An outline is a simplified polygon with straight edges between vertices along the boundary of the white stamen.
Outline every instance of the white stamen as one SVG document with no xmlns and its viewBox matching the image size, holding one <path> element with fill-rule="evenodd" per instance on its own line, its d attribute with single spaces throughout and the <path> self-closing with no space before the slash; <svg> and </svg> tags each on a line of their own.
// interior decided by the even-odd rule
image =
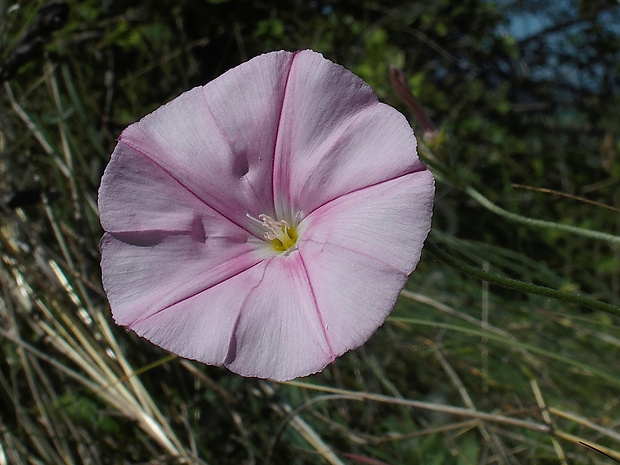
<svg viewBox="0 0 620 465">
<path fill-rule="evenodd" d="M 262 227 L 266 232 L 262 235 L 266 240 L 273 241 L 278 241 L 286 250 L 295 245 L 295 236 L 289 233 L 292 229 L 288 222 L 285 220 L 276 221 L 271 216 L 264 214 L 260 214 L 257 219 L 248 213 L 245 216 Z"/>
</svg>

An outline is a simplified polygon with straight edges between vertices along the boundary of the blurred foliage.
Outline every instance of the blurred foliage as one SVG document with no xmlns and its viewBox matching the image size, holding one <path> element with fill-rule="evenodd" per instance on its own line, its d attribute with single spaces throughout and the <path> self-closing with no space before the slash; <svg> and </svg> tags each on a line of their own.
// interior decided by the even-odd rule
<svg viewBox="0 0 620 465">
<path fill-rule="evenodd" d="M 538 230 L 497 217 L 463 193 L 471 185 L 501 207 L 520 215 L 620 234 L 620 7 L 616 1 L 543 0 L 452 1 L 292 0 L 165 0 L 161 1 L 71 0 L 69 22 L 49 39 L 40 54 L 24 64 L 0 91 L 0 192 L 3 197 L 28 188 L 41 193 L 40 198 L 16 210 L 2 206 L 2 294 L 9 330 L 46 354 L 54 346 L 59 360 L 76 370 L 42 327 L 54 319 L 65 325 L 66 309 L 76 307 L 70 292 L 56 281 L 45 260 L 59 263 L 91 312 L 104 314 L 105 300 L 100 287 L 97 244 L 101 233 L 95 205 L 98 182 L 120 130 L 180 93 L 205 83 L 251 57 L 275 49 L 313 49 L 355 71 L 373 87 L 382 100 L 399 108 L 418 125 L 389 84 L 390 65 L 403 70 L 411 90 L 439 130 L 439 139 L 421 146 L 421 152 L 439 176 L 434 224 L 433 240 L 468 262 L 508 276 L 620 305 L 620 251 L 617 247 L 549 229 Z M 480 411 L 519 411 L 538 419 L 529 379 L 536 379 L 543 386 L 547 402 L 617 430 L 619 384 L 616 363 L 620 349 L 617 318 L 514 291 L 481 289 L 479 284 L 425 255 L 408 286 L 452 308 L 451 314 L 429 304 L 400 299 L 391 321 L 364 347 L 347 356 L 311 381 L 348 390 L 378 392 L 450 404 L 463 403 L 458 390 L 448 379 L 436 351 L 446 354 Z M 38 463 L 129 463 L 176 463 L 141 432 L 139 421 L 100 399 L 110 386 L 88 391 L 64 371 L 43 371 L 38 358 L 28 366 L 23 347 L 6 336 L 0 337 L 4 358 L 0 365 L 0 453 L 13 446 L 16 456 Z M 153 367 L 139 377 L 177 435 L 190 444 L 188 451 L 210 463 L 320 463 L 316 453 L 289 424 L 281 405 L 304 406 L 313 392 L 293 386 L 275 386 L 276 393 L 267 394 L 258 380 L 245 380 L 215 367 L 196 367 L 177 360 Z M 303 410 L 307 423 L 325 436 L 335 450 L 390 463 L 558 463 L 558 456 L 549 439 L 531 431 L 484 429 L 479 423 L 443 431 L 447 417 L 392 405 L 334 400 Z M 0 2 L 0 65 L 7 60 L 43 1 Z M 115 334 L 129 363 L 139 369 L 164 356 L 160 351 L 116 328 Z M 480 318 L 482 294 L 490 311 L 490 324 L 516 336 L 515 340 L 478 334 L 482 329 L 466 318 Z M 75 325 L 84 324 L 86 339 L 106 355 L 105 332 L 73 315 Z M 50 312 L 20 310 L 25 283 Z M 570 463 L 594 463 L 583 449 L 569 449 Z M 586 426 L 559 419 L 560 425 L 575 435 L 585 434 Z M 110 358 L 120 386 L 128 384 L 119 361 Z M 581 197 L 616 209 L 599 207 L 562 194 Z M 410 437 L 390 440 L 394 432 L 406 432 Z M 489 445 L 484 430 L 498 442 Z M 58 421 L 51 426 L 41 418 Z"/>
</svg>

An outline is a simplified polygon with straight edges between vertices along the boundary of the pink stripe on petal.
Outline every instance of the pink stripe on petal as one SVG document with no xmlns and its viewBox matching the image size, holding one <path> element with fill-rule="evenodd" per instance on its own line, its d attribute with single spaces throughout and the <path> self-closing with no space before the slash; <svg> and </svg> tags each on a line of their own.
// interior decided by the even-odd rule
<svg viewBox="0 0 620 465">
<path fill-rule="evenodd" d="M 325 328 L 326 334 L 336 357 L 365 343 L 378 327 L 382 325 L 392 309 L 397 298 L 408 277 L 389 264 L 371 257 L 327 243 L 319 243 L 310 241 L 303 244 L 299 251 L 303 258 Z"/>
<path fill-rule="evenodd" d="M 223 365 L 227 359 L 241 309 L 255 287 L 259 285 L 264 271 L 264 264 L 259 264 L 207 290 L 175 304 L 145 319 L 136 322 L 131 327 L 137 334 L 148 339 L 155 344 L 178 355 L 212 365 Z"/>
<path fill-rule="evenodd" d="M 144 319 L 173 304 L 205 290 L 255 265 L 266 257 L 256 245 L 255 238 L 248 240 L 246 231 L 230 232 L 230 224 L 226 220 L 204 226 L 200 221 L 196 227 L 200 232 L 194 235 L 183 233 L 175 234 L 165 231 L 111 234 L 105 234 L 101 242 L 103 285 L 110 303 L 113 316 L 117 324 L 131 327 L 136 322 Z M 222 233 L 213 233 L 219 227 Z M 210 235 L 203 234 L 209 228 Z"/>
<path fill-rule="evenodd" d="M 195 228 L 197 219 L 204 219 L 219 215 L 185 187 L 150 160 L 123 143 L 119 142 L 105 171 L 99 193 L 99 207 L 102 227 L 109 232 L 138 231 L 185 231 L 189 233 Z M 237 230 L 237 235 L 243 232 Z"/>
<path fill-rule="evenodd" d="M 271 183 L 274 149 L 285 86 L 292 54 L 284 51 L 261 56 L 235 68 L 205 86 L 192 89 L 127 128 L 120 136 L 120 140 L 156 163 L 196 194 L 211 207 L 241 226 L 247 227 L 246 213 L 257 215 L 261 213 L 273 214 L 273 197 Z"/>
<path fill-rule="evenodd" d="M 343 67 L 326 59 L 320 54 L 306 49 L 296 54 L 288 78 L 281 118 L 279 124 L 278 139 L 275 151 L 274 180 L 274 199 L 276 203 L 276 215 L 287 217 L 295 213 L 290 209 L 289 194 L 299 188 L 309 171 L 299 170 L 306 158 L 311 156 L 325 141 L 329 139 L 361 111 L 377 104 L 377 99 L 371 88 L 358 77 Z"/>
<path fill-rule="evenodd" d="M 422 247 L 430 229 L 434 192 L 434 178 L 428 169 L 409 174 L 349 193 L 330 202 L 311 213 L 300 225 L 300 235 L 299 248 L 303 252 L 306 240 L 320 244 L 327 243 L 344 249 L 348 249 L 389 264 L 406 276 L 413 271 L 420 257 Z"/>
<path fill-rule="evenodd" d="M 377 104 L 358 113 L 343 124 L 326 139 L 308 148 L 306 152 L 297 152 L 298 157 L 292 166 L 290 200 L 292 207 L 307 214 L 323 204 L 352 191 L 409 173 L 425 169 L 417 156 L 415 136 L 403 115 L 387 105 Z"/>
<path fill-rule="evenodd" d="M 246 212 L 256 215 L 261 213 L 274 215 L 272 181 L 273 158 L 286 85 L 294 53 L 279 51 L 262 55 L 228 71 L 224 77 L 216 79 L 203 87 L 203 92 L 208 105 L 225 140 L 237 158 L 239 174 L 247 171 L 243 178 L 243 187 L 248 187 L 259 202 L 247 206 Z"/>
<path fill-rule="evenodd" d="M 326 331 L 326 335 L 337 356 L 364 343 L 388 316 L 409 275 L 418 263 L 423 243 L 430 229 L 434 188 L 434 179 L 427 169 L 370 186 L 337 198 L 311 213 L 300 226 L 299 253 L 302 257 Z"/>
<path fill-rule="evenodd" d="M 259 285 L 252 290 L 243 305 L 226 366 L 233 371 L 242 375 L 273 379 L 282 381 L 318 372 L 335 359 L 334 355 L 325 336 L 325 332 L 303 264 L 298 254 L 294 252 L 287 256 L 277 256 L 265 263 L 264 274 Z M 258 266 L 250 271 L 255 274 L 259 270 Z"/>
</svg>

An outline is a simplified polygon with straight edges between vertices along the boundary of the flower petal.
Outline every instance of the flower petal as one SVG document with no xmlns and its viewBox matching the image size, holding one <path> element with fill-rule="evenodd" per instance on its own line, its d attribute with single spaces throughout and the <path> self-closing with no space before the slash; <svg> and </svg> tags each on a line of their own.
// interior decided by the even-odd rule
<svg viewBox="0 0 620 465">
<path fill-rule="evenodd" d="M 293 54 L 286 52 L 275 52 L 255 58 L 231 70 L 203 87 L 197 87 L 183 94 L 127 128 L 120 136 L 121 141 L 152 160 L 212 208 L 242 227 L 248 227 L 246 212 L 255 215 L 264 213 L 273 215 L 273 199 L 271 178 L 274 150 L 284 91 Z"/>
<path fill-rule="evenodd" d="M 403 115 L 387 105 L 379 104 L 363 111 L 356 117 L 351 119 L 348 125 L 316 149 L 308 158 L 297 163 L 291 173 L 292 184 L 290 194 L 291 202 L 294 208 L 307 214 L 323 204 L 355 190 L 414 172 L 425 169 L 416 152 L 416 140 L 411 129 Z"/>
<path fill-rule="evenodd" d="M 300 251 L 316 298 L 317 311 L 321 314 L 327 339 L 335 357 L 339 356 L 365 343 L 376 330 L 382 325 L 392 309 L 401 290 L 406 282 L 407 276 L 385 262 L 328 243 L 322 244 L 308 241 Z"/>
<path fill-rule="evenodd" d="M 99 205 L 102 225 L 107 232 L 101 243 L 103 284 L 110 302 L 113 315 L 117 323 L 130 326 L 134 322 L 178 301 L 186 298 L 254 265 L 265 256 L 257 246 L 261 241 L 210 208 L 151 160 L 120 141 L 104 174 L 99 194 Z"/>
<path fill-rule="evenodd" d="M 287 256 L 280 255 L 266 262 L 263 276 L 259 285 L 254 288 L 244 303 L 235 333 L 230 355 L 226 365 L 231 370 L 245 376 L 264 377 L 282 381 L 318 372 L 336 358 L 327 342 L 322 322 L 299 254 L 294 252 Z M 259 267 L 250 270 L 255 274 Z"/>
<path fill-rule="evenodd" d="M 263 274 L 264 264 L 261 263 L 218 284 L 204 291 L 152 314 L 147 318 L 136 321 L 130 328 L 138 334 L 165 349 L 187 358 L 214 365 L 223 365 L 228 357 L 230 346 L 242 306 L 254 288 L 259 284 Z"/>
<path fill-rule="evenodd" d="M 210 364 L 225 365 L 231 370 L 242 375 L 283 380 L 318 372 L 335 359 L 328 345 L 305 273 L 298 256 L 278 257 L 265 261 L 203 292 L 171 306 L 133 324 L 130 328 L 157 345 L 185 357 Z"/>
<path fill-rule="evenodd" d="M 300 226 L 301 236 L 298 247 L 307 271 L 330 345 L 337 356 L 364 343 L 388 316 L 409 274 L 418 263 L 423 243 L 430 229 L 434 181 L 430 171 L 424 170 L 357 191 L 336 199 L 313 212 Z"/>
<path fill-rule="evenodd" d="M 326 204 L 309 215 L 300 225 L 300 250 L 306 240 L 321 244 L 329 243 L 335 246 L 355 251 L 378 261 L 384 261 L 406 275 L 412 272 L 419 260 L 423 244 L 430 230 L 434 192 L 434 179 L 429 169 L 409 174 L 349 193 Z"/>
<path fill-rule="evenodd" d="M 131 327 L 134 323 L 178 302 L 203 291 L 253 266 L 265 257 L 254 243 L 255 237 L 248 241 L 247 232 L 237 229 L 226 220 L 217 220 L 215 216 L 207 222 L 197 221 L 194 234 L 173 234 L 157 231 L 150 232 L 105 234 L 100 245 L 102 257 L 101 261 L 103 285 L 110 303 L 113 316 L 117 324 Z"/>
<path fill-rule="evenodd" d="M 423 165 L 417 156 L 416 141 L 411 128 L 403 115 L 387 105 L 378 102 L 371 88 L 351 72 L 311 51 L 302 51 L 295 56 L 288 80 L 280 124 L 274 169 L 274 196 L 279 216 L 290 217 L 300 211 L 305 216 L 321 205 L 354 190 L 423 169 Z"/>
<path fill-rule="evenodd" d="M 101 223 L 105 231 L 112 232 L 149 231 L 190 232 L 196 227 L 196 221 L 201 217 L 214 216 L 215 212 L 151 160 L 136 151 L 122 142 L 119 142 L 104 173 L 99 192 L 99 207 Z"/>
</svg>

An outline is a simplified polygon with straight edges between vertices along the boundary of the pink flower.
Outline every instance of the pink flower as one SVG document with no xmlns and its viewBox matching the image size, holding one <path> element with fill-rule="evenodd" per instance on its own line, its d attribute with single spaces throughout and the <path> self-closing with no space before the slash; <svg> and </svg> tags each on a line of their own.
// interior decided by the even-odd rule
<svg viewBox="0 0 620 465">
<path fill-rule="evenodd" d="M 318 372 L 340 355 L 363 344 L 386 319 L 410 273 L 414 270 L 430 227 L 434 189 L 434 177 L 417 157 L 415 137 L 405 118 L 393 108 L 379 102 L 370 87 L 352 73 L 312 51 L 293 53 L 280 51 L 259 56 L 231 70 L 208 84 L 188 91 L 124 130 L 101 182 L 99 204 L 102 225 L 106 232 L 101 241 L 103 282 L 115 321 L 155 344 L 184 357 L 227 367 L 238 374 L 285 380 Z"/>
</svg>

